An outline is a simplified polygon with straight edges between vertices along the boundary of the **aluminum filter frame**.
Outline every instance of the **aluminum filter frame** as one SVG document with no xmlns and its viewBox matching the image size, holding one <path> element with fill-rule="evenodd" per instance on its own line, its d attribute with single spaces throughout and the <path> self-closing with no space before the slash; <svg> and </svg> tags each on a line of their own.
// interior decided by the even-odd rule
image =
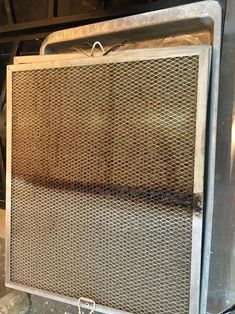
<svg viewBox="0 0 235 314">
<path fill-rule="evenodd" d="M 137 50 L 133 51 L 123 51 L 120 55 L 116 54 L 112 56 L 92 58 L 93 59 L 72 60 L 64 61 L 56 61 L 48 63 L 39 63 L 9 66 L 7 72 L 7 151 L 7 195 L 6 199 L 7 203 L 7 241 L 6 285 L 10 287 L 71 304 L 77 305 L 77 300 L 72 298 L 55 294 L 30 287 L 24 286 L 11 281 L 10 276 L 11 259 L 10 258 L 11 252 L 10 248 L 11 242 L 11 187 L 12 179 L 11 180 L 12 167 L 12 73 L 19 71 L 27 71 L 39 69 L 58 68 L 76 66 L 82 66 L 94 64 L 110 63 L 156 59 L 190 56 L 199 56 L 199 62 L 198 89 L 196 123 L 196 133 L 194 171 L 194 194 L 200 195 L 203 200 L 204 172 L 205 148 L 206 113 L 207 111 L 207 99 L 209 79 L 210 59 L 210 47 L 206 46 L 194 46 L 192 47 L 187 47 Z M 198 212 L 193 212 L 192 240 L 192 254 L 190 304 L 190 314 L 196 314 L 199 310 L 200 273 L 201 242 L 202 224 L 202 213 Z M 97 311 L 103 313 L 124 313 L 124 312 L 98 305 L 96 308 Z"/>
</svg>

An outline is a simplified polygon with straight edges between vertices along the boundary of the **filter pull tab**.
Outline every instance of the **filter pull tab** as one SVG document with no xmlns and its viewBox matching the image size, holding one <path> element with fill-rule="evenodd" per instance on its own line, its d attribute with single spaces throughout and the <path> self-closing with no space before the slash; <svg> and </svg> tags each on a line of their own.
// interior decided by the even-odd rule
<svg viewBox="0 0 235 314">
<path fill-rule="evenodd" d="M 99 41 L 98 41 L 94 42 L 94 43 L 91 50 L 90 54 L 91 58 L 92 56 L 93 58 L 94 50 L 98 45 L 99 47 L 102 51 L 104 55 L 105 51 L 102 45 Z"/>
<path fill-rule="evenodd" d="M 89 313 L 89 314 L 93 314 L 95 309 L 95 305 L 96 305 L 94 300 L 88 298 L 82 297 L 81 296 L 78 300 L 78 314 L 82 314 L 81 309 L 82 308 L 81 303 L 84 303 L 83 308 L 89 309 L 91 308 L 90 312 Z"/>
</svg>

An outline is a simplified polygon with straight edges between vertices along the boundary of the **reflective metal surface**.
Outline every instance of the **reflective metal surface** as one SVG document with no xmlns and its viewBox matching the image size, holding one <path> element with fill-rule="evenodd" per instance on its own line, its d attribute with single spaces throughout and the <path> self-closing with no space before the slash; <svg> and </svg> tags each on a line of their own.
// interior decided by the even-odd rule
<svg viewBox="0 0 235 314">
<path fill-rule="evenodd" d="M 55 32 L 49 35 L 44 41 L 40 50 L 40 55 L 55 53 L 61 53 L 69 49 L 70 53 L 72 49 L 84 45 L 85 42 L 92 42 L 99 40 L 105 46 L 109 48 L 118 42 L 128 39 L 130 43 L 129 48 L 138 48 L 157 47 L 162 46 L 164 40 L 170 37 L 171 41 L 175 38 L 179 39 L 182 35 L 189 34 L 195 36 L 195 41 L 189 40 L 187 44 L 212 44 L 217 51 L 220 38 L 220 25 L 221 11 L 218 2 L 209 0 L 170 8 L 117 19 L 64 30 Z M 172 46 L 186 45 L 179 40 L 173 42 Z"/>
<path fill-rule="evenodd" d="M 216 166 L 215 189 L 212 242 L 209 281 L 208 299 L 207 306 L 207 312 L 213 314 L 220 312 L 235 302 L 235 0 L 229 0 L 227 5 L 223 43 L 222 49 L 219 104 L 218 118 L 217 141 Z"/>
<path fill-rule="evenodd" d="M 214 165 L 215 135 L 217 111 L 218 71 L 220 48 L 220 9 L 218 3 L 214 1 L 204 1 L 200 3 L 166 10 L 127 18 L 119 19 L 117 23 L 113 21 L 104 23 L 100 23 L 90 26 L 68 30 L 52 34 L 44 44 L 40 53 L 55 53 L 67 52 L 66 49 L 71 48 L 71 44 L 80 44 L 87 40 L 100 39 L 107 49 L 121 39 L 130 38 L 131 42 L 128 48 L 141 48 L 178 45 L 187 44 L 195 45 L 196 44 L 212 44 L 213 50 L 212 85 L 211 83 L 212 93 L 211 106 L 213 109 L 211 116 L 210 158 L 209 179 L 209 190 L 207 208 L 208 215 L 207 224 L 207 234 L 210 235 L 211 219 L 213 203 Z M 205 288 L 207 285 L 207 280 L 209 256 L 206 256 L 204 266 L 204 275 Z M 210 236 L 206 240 L 206 252 L 209 252 L 210 242 Z M 192 41 L 187 38 L 188 33 L 192 37 L 194 37 Z M 180 38 L 186 34 L 183 41 Z M 170 40 L 163 40 L 167 36 Z M 68 39 L 67 43 L 62 42 Z M 119 31 L 122 26 L 122 32 Z M 111 33 L 115 32 L 115 36 Z M 58 44 L 58 37 L 60 42 Z"/>
</svg>

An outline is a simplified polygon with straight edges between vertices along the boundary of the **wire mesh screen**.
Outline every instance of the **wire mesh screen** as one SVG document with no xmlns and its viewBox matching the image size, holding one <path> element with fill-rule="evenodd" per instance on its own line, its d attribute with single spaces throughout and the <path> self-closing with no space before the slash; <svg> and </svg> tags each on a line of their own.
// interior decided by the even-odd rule
<svg viewBox="0 0 235 314">
<path fill-rule="evenodd" d="M 83 296 L 92 298 L 99 304 L 132 312 L 136 314 L 141 313 L 189 313 L 192 231 L 192 223 L 195 139 L 199 56 L 180 57 L 53 68 L 12 72 L 12 167 L 10 277 L 12 282 L 76 298 Z"/>
</svg>

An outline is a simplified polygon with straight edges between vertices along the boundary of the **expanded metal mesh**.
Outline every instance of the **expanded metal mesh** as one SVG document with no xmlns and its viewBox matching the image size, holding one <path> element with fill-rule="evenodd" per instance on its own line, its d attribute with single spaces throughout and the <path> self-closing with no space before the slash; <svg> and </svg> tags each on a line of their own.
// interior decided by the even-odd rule
<svg viewBox="0 0 235 314">
<path fill-rule="evenodd" d="M 193 183 L 199 56 L 187 56 L 162 59 L 135 61 L 13 72 L 12 83 L 12 121 L 13 131 L 12 154 L 12 198 L 10 276 L 13 282 L 76 298 L 83 296 L 91 298 L 100 304 L 132 312 L 149 314 L 158 313 L 189 313 L 190 273 L 191 267 Z"/>
</svg>

